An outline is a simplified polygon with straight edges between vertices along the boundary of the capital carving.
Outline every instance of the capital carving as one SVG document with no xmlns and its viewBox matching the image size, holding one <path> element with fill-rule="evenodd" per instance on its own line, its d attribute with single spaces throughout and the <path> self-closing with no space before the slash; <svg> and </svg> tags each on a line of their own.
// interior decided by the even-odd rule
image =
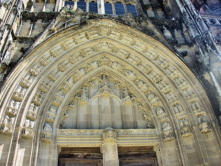
<svg viewBox="0 0 221 166">
<path fill-rule="evenodd" d="M 103 133 L 103 142 L 106 143 L 115 143 L 116 141 L 116 137 L 117 135 L 115 131 L 111 128 L 106 128 Z"/>
</svg>

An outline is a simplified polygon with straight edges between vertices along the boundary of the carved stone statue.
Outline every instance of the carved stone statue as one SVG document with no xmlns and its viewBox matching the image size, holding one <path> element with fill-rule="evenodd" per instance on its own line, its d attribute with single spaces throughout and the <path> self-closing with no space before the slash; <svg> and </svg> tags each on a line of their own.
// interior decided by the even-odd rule
<svg viewBox="0 0 221 166">
<path fill-rule="evenodd" d="M 11 133 L 13 128 L 14 119 L 16 119 L 14 117 L 10 117 L 6 115 L 1 126 L 1 129 L 3 133 Z"/>
<path fill-rule="evenodd" d="M 163 136 L 165 141 L 168 141 L 174 139 L 174 134 L 173 130 L 170 125 L 169 122 L 164 122 L 162 125 Z"/>
<path fill-rule="evenodd" d="M 180 129 L 182 137 L 183 136 L 189 136 L 190 134 L 190 130 L 188 121 L 184 118 L 184 119 L 179 120 Z"/>
<path fill-rule="evenodd" d="M 198 118 L 199 128 L 202 134 L 203 133 L 207 133 L 211 131 L 211 126 L 209 122 L 208 117 L 207 117 L 204 115 L 199 115 Z"/>
</svg>

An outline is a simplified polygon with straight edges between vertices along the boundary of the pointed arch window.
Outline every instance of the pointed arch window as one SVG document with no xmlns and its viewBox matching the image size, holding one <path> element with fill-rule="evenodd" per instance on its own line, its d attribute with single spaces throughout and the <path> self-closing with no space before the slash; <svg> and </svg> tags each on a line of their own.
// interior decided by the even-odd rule
<svg viewBox="0 0 221 166">
<path fill-rule="evenodd" d="M 99 12 L 98 11 L 97 7 L 97 3 L 93 1 L 92 0 L 89 4 L 89 11 L 95 13 Z"/>
<path fill-rule="evenodd" d="M 130 4 L 127 4 L 126 7 L 127 7 L 127 11 L 128 13 L 132 13 L 133 16 L 137 16 L 137 14 L 135 6 Z"/>
<path fill-rule="evenodd" d="M 105 5 L 105 14 L 113 14 L 112 8 L 112 4 L 108 2 L 106 2 Z"/>
<path fill-rule="evenodd" d="M 117 2 L 116 1 L 115 6 L 116 15 L 123 15 L 125 12 L 123 4 L 121 2 Z"/>
<path fill-rule="evenodd" d="M 69 9 L 72 9 L 74 5 L 74 2 L 72 1 L 65 1 L 65 7 Z"/>
<path fill-rule="evenodd" d="M 86 2 L 83 0 L 79 0 L 77 3 L 77 7 L 81 9 L 85 12 L 86 12 Z"/>
</svg>

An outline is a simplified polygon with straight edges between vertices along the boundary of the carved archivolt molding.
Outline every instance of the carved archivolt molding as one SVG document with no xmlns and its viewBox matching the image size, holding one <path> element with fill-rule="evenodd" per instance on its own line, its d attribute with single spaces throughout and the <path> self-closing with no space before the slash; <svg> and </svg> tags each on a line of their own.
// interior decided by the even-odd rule
<svg viewBox="0 0 221 166">
<path fill-rule="evenodd" d="M 203 134 L 211 131 L 212 109 L 208 99 L 201 85 L 191 72 L 178 57 L 159 42 L 133 29 L 110 20 L 91 20 L 87 25 L 80 28 L 72 27 L 54 35 L 39 45 L 18 65 L 5 84 L 0 98 L 1 106 L 1 132 L 9 134 L 13 132 L 15 125 L 22 127 L 22 135 L 29 138 L 35 135 L 33 130 L 41 130 L 42 138 L 50 140 L 56 130 L 62 110 L 66 107 L 71 95 L 76 92 L 85 82 L 93 77 L 102 73 L 109 75 L 113 75 L 127 84 L 136 96 L 136 99 L 145 114 L 145 118 L 149 121 L 151 119 L 160 135 L 167 140 L 173 139 L 176 134 L 183 136 L 188 136 L 193 132 L 191 126 L 197 122 L 198 128 Z"/>
</svg>

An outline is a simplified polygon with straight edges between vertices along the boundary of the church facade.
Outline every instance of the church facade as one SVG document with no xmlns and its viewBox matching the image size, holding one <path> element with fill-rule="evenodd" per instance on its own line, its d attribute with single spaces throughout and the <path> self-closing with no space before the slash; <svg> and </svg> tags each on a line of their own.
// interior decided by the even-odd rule
<svg viewBox="0 0 221 166">
<path fill-rule="evenodd" d="M 221 133 L 220 129 L 221 113 L 221 76 L 219 44 L 211 33 L 208 26 L 199 14 L 193 4 L 188 0 L 174 0 L 162 1 L 158 0 L 124 1 L 99 0 L 95 1 L 65 1 L 61 0 L 53 1 L 34 1 L 1 1 L 0 15 L 1 37 L 0 47 L 1 51 L 0 82 L 0 165 L 5 166 L 132 166 L 219 166 L 221 162 Z"/>
</svg>

